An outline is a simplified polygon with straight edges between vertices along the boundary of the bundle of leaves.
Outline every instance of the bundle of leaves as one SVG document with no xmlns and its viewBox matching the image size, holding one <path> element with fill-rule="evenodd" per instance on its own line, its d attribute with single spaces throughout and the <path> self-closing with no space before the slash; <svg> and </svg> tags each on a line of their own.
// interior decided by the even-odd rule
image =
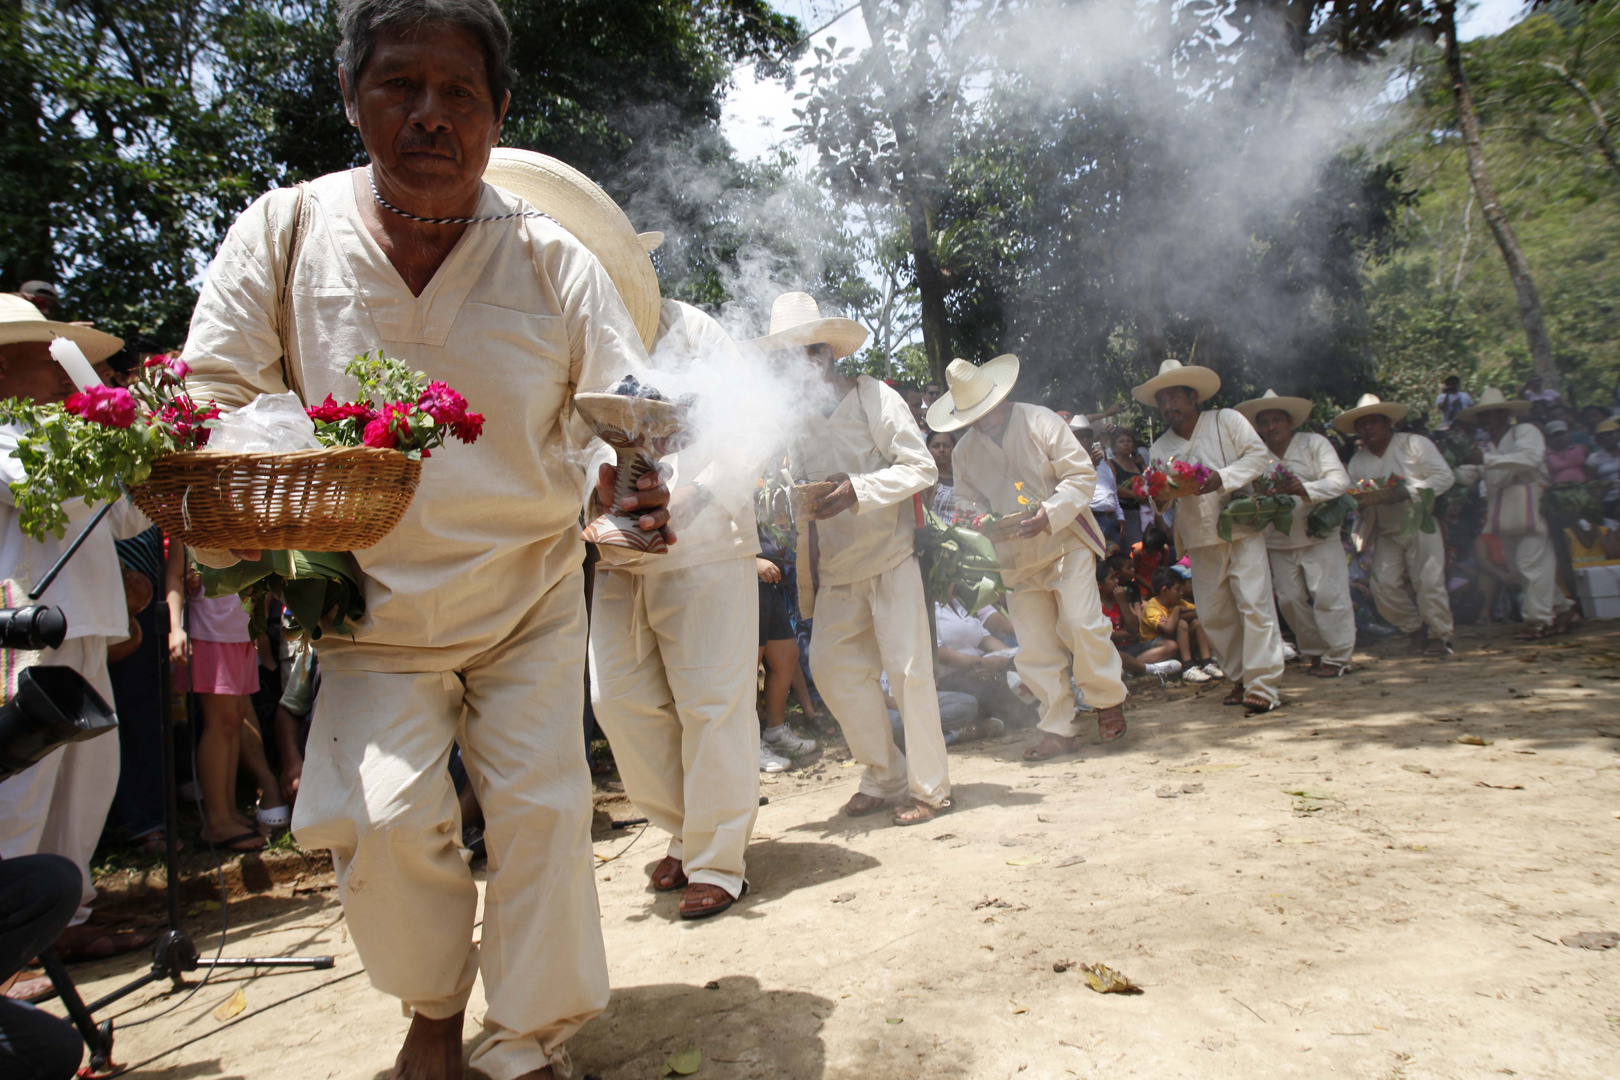
<svg viewBox="0 0 1620 1080">
<path fill-rule="evenodd" d="M 1332 501 L 1314 504 L 1306 518 L 1306 532 L 1310 538 L 1323 539 L 1340 533 L 1347 518 L 1358 507 L 1355 498 L 1347 493 Z"/>
<path fill-rule="evenodd" d="M 1276 525 L 1279 532 L 1287 533 L 1291 531 L 1295 501 L 1293 496 L 1269 493 L 1239 494 L 1224 507 L 1217 521 L 1217 534 L 1225 542 L 1231 543 L 1235 526 L 1244 526 L 1261 532 L 1269 525 Z"/>
<path fill-rule="evenodd" d="M 979 610 L 1004 589 L 1000 565 L 993 544 L 976 523 L 952 521 L 948 523 L 928 508 L 922 508 L 923 524 L 916 532 L 917 545 L 927 567 L 926 584 L 931 599 L 942 603 L 954 598 L 971 611 Z M 980 520 L 991 515 L 980 515 Z"/>
<path fill-rule="evenodd" d="M 1543 495 L 1541 506 L 1544 515 L 1548 522 L 1559 528 L 1569 527 L 1582 518 L 1592 521 L 1601 521 L 1603 514 L 1603 491 L 1606 484 L 1602 481 L 1562 483 L 1551 485 Z"/>
<path fill-rule="evenodd" d="M 1426 487 L 1414 487 L 1408 486 L 1409 505 L 1402 518 L 1399 530 L 1400 537 L 1403 541 L 1412 538 L 1419 533 L 1432 534 L 1438 530 L 1434 513 L 1437 497 L 1433 489 Z"/>
<path fill-rule="evenodd" d="M 200 407 L 184 389 L 189 367 L 181 360 L 158 354 L 147 361 L 132 389 L 96 385 L 75 393 L 61 403 L 38 404 L 14 398 L 0 403 L 0 422 L 19 424 L 26 430 L 17 440 L 16 457 L 24 472 L 23 479 L 11 485 L 22 531 L 38 540 L 49 534 L 61 537 L 69 520 L 63 504 L 79 498 L 93 504 L 122 497 L 125 488 L 146 481 L 156 460 L 168 454 L 205 447 L 218 409 L 211 402 Z"/>
<path fill-rule="evenodd" d="M 265 551 L 257 561 L 244 561 L 223 569 L 198 566 L 205 594 L 211 597 L 238 595 L 250 612 L 250 630 L 255 636 L 265 632 L 263 599 L 271 597 L 285 606 L 289 632 L 319 640 L 325 627 L 339 633 L 352 632 L 349 626 L 364 615 L 365 603 L 359 580 L 360 573 L 351 553 L 288 551 Z"/>
<path fill-rule="evenodd" d="M 485 416 L 468 411 L 466 399 L 442 381 L 429 380 L 425 373 L 413 371 L 402 361 L 388 358 L 381 351 L 357 355 L 345 368 L 345 373 L 357 380 L 359 391 L 354 401 L 339 404 L 330 393 L 322 403 L 306 409 L 324 446 L 363 446 L 399 450 L 414 459 L 427 458 L 451 436 L 468 445 L 480 438 Z"/>
</svg>

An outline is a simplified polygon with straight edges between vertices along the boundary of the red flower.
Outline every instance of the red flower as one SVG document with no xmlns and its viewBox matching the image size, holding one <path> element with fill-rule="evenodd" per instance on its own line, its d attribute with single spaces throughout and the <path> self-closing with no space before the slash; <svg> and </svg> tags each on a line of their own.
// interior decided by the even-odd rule
<svg viewBox="0 0 1620 1080">
<path fill-rule="evenodd" d="M 362 438 L 363 445 L 388 449 L 396 449 L 401 438 L 409 439 L 411 434 L 409 418 L 414 411 L 412 406 L 402 403 L 391 403 L 385 406 L 381 415 L 367 423 Z"/>
<path fill-rule="evenodd" d="M 463 419 L 452 425 L 452 431 L 455 437 L 465 443 L 473 443 L 479 438 L 482 432 L 485 420 L 483 414 L 473 413 L 467 413 Z"/>
<path fill-rule="evenodd" d="M 129 428 L 136 418 L 136 401 L 128 390 L 118 387 L 93 386 L 71 395 L 64 404 L 66 411 L 108 427 Z"/>
<path fill-rule="evenodd" d="M 221 415 L 218 406 L 211 403 L 206 407 L 199 409 L 188 396 L 181 394 L 164 406 L 158 415 L 159 419 L 171 429 L 182 447 L 201 448 L 207 444 L 211 431 L 202 424 Z"/>
<path fill-rule="evenodd" d="M 324 402 L 314 407 L 307 408 L 306 413 L 314 420 L 321 423 L 335 423 L 352 418 L 360 419 L 368 424 L 378 416 L 368 403 L 337 403 L 329 392 Z"/>
</svg>

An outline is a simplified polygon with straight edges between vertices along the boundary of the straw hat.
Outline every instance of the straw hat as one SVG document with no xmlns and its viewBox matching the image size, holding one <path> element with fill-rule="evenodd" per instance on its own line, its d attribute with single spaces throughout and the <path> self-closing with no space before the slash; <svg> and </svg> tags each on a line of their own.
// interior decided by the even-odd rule
<svg viewBox="0 0 1620 1080">
<path fill-rule="evenodd" d="M 665 240 L 665 233 L 661 231 L 649 231 L 637 234 L 637 239 L 644 251 L 650 255 L 662 246 Z"/>
<path fill-rule="evenodd" d="M 1511 411 L 1515 416 L 1528 410 L 1531 406 L 1531 401 L 1520 399 L 1508 399 L 1501 390 L 1495 387 L 1486 387 L 1478 400 L 1473 406 L 1458 411 L 1456 418 L 1472 422 L 1481 414 L 1488 411 L 1501 409 Z"/>
<path fill-rule="evenodd" d="M 0 345 L 28 342 L 48 342 L 57 337 L 67 338 L 77 344 L 91 363 L 104 361 L 124 346 L 122 339 L 90 327 L 49 320 L 34 303 L 19 294 L 0 294 Z"/>
<path fill-rule="evenodd" d="M 1012 354 L 1003 354 L 978 367 L 960 358 L 951 361 L 946 370 L 947 391 L 929 407 L 926 417 L 929 427 L 936 432 L 954 431 L 973 423 L 998 405 L 1010 392 L 1018 377 L 1020 366 L 1018 358 Z"/>
<path fill-rule="evenodd" d="M 1311 414 L 1313 407 L 1311 402 L 1305 398 L 1280 396 L 1269 388 L 1261 397 L 1245 401 L 1235 406 L 1235 410 L 1242 414 L 1253 424 L 1261 412 L 1279 410 L 1289 414 L 1295 426 L 1302 424 Z"/>
<path fill-rule="evenodd" d="M 1359 417 L 1369 415 L 1384 415 L 1393 423 L 1397 422 L 1407 416 L 1410 411 L 1407 406 L 1397 403 L 1384 403 L 1375 394 L 1367 393 L 1360 397 L 1355 407 L 1336 416 L 1332 422 L 1336 429 L 1345 435 L 1355 435 L 1354 423 Z"/>
<path fill-rule="evenodd" d="M 1594 430 L 1594 434 L 1610 432 L 1620 432 L 1620 418 L 1612 418 L 1612 417 L 1599 423 Z"/>
<path fill-rule="evenodd" d="M 815 299 L 805 292 L 786 292 L 777 297 L 773 304 L 768 335 L 747 342 L 765 352 L 804 347 L 819 343 L 831 345 L 836 359 L 851 355 L 864 344 L 868 334 L 865 328 L 853 320 L 839 317 L 822 317 Z"/>
<path fill-rule="evenodd" d="M 646 348 L 652 348 L 659 324 L 660 292 L 655 270 L 631 222 L 613 200 L 588 176 L 552 157 L 530 151 L 498 147 L 492 151 L 483 178 L 488 183 L 518 197 L 552 218 L 596 255 L 618 291 Z"/>
<path fill-rule="evenodd" d="M 1167 359 L 1161 363 L 1158 374 L 1132 390 L 1133 399 L 1146 406 L 1156 407 L 1155 394 L 1166 387 L 1185 386 L 1193 389 L 1197 402 L 1203 402 L 1219 391 L 1221 384 L 1218 374 L 1211 369 L 1195 365 L 1183 365 L 1179 360 Z"/>
</svg>

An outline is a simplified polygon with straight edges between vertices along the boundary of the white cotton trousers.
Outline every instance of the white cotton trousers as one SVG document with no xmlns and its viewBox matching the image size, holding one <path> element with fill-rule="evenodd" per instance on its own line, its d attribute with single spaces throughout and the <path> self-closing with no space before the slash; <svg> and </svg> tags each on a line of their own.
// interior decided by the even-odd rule
<svg viewBox="0 0 1620 1080">
<path fill-rule="evenodd" d="M 56 854 L 73 861 L 79 868 L 83 882 L 80 906 L 69 925 L 79 925 L 88 919 L 96 892 L 91 881 L 90 864 L 113 800 L 120 771 L 120 732 L 111 732 L 59 748 L 25 771 L 0 782 L 0 858 L 9 859 L 36 853 Z M 43 650 L 39 666 L 66 666 L 80 673 L 112 707 L 114 698 L 107 667 L 108 636 L 93 635 L 65 640 L 61 648 Z"/>
<path fill-rule="evenodd" d="M 823 585 L 817 592 L 809 658 L 815 684 L 841 728 L 854 758 L 865 767 L 859 791 L 884 800 L 908 795 L 933 807 L 942 804 L 950 794 L 945 742 L 941 724 L 924 587 L 916 557 L 910 556 L 897 566 L 873 577 L 842 585 Z M 885 671 L 899 709 L 906 741 L 905 753 L 895 744 L 879 681 Z"/>
<path fill-rule="evenodd" d="M 745 870 L 745 854 L 757 813 L 759 794 L 759 723 L 755 707 L 757 685 L 759 589 L 753 556 L 646 574 L 597 568 L 591 617 L 591 669 L 595 717 L 611 744 L 628 796 L 656 826 L 672 835 L 667 855 L 681 860 L 688 881 L 717 885 L 734 897 L 741 896 Z"/>
<path fill-rule="evenodd" d="M 1440 533 L 1419 532 L 1403 541 L 1397 530 L 1382 530 L 1375 537 L 1371 573 L 1371 589 L 1379 614 L 1399 630 L 1411 635 L 1426 625 L 1430 633 L 1446 642 L 1452 641 L 1454 629 L 1445 577 L 1445 550 Z"/>
<path fill-rule="evenodd" d="M 1504 547 L 1509 550 L 1511 561 L 1525 581 L 1520 597 L 1521 615 L 1526 626 L 1545 628 L 1553 624 L 1554 618 L 1573 607 L 1573 602 L 1558 588 L 1556 555 L 1550 537 L 1544 533 L 1503 537 Z"/>
<path fill-rule="evenodd" d="M 473 1052 L 471 1064 L 495 1080 L 510 1080 L 553 1063 L 567 1069 L 563 1042 L 608 1003 L 608 979 L 595 888 L 590 829 L 592 798 L 582 727 L 586 623 L 582 572 L 574 572 L 544 594 L 507 639 L 458 670 L 393 673 L 333 669 L 323 673 L 292 827 L 301 845 L 331 849 L 348 927 L 372 984 L 428 1018 L 445 1019 L 463 1010 L 481 967 L 488 1008 L 483 1025 L 490 1036 Z M 460 848 L 460 810 L 447 768 L 452 741 L 457 743 L 484 813 L 488 865 L 481 948 L 473 944 L 477 890 Z"/>
<path fill-rule="evenodd" d="M 1220 667 L 1233 680 L 1242 684 L 1246 691 L 1274 703 L 1280 700 L 1278 688 L 1285 662 L 1273 594 L 1269 560 L 1264 538 L 1257 535 L 1195 548 L 1189 552 L 1197 613 Z"/>
<path fill-rule="evenodd" d="M 1322 542 L 1302 547 L 1269 550 L 1269 563 L 1279 611 L 1295 632 L 1301 654 L 1341 667 L 1351 664 L 1356 637 L 1356 627 L 1349 583 L 1348 566 L 1341 541 L 1336 536 Z"/>
<path fill-rule="evenodd" d="M 1121 705 L 1126 696 L 1119 653 L 1111 641 L 1111 622 L 1102 613 L 1096 579 L 1096 559 L 1089 549 L 1079 547 L 1021 581 L 1009 593 L 1009 613 L 1020 643 L 1015 665 L 1020 677 L 1034 693 L 1041 704 L 1040 730 L 1063 737 L 1077 737 L 1082 729 L 1076 714 L 1074 687 L 1078 687 L 1088 707 L 1099 709 Z"/>
</svg>

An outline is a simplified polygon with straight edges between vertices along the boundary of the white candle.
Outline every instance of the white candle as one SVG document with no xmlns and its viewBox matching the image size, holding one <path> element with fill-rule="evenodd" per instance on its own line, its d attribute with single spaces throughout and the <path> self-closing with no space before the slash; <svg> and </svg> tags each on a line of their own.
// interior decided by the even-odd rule
<svg viewBox="0 0 1620 1080">
<path fill-rule="evenodd" d="M 50 343 L 50 352 L 54 360 L 61 365 L 79 390 L 83 391 L 92 386 L 101 385 L 101 381 L 84 354 L 76 343 L 65 337 L 56 337 Z"/>
</svg>

